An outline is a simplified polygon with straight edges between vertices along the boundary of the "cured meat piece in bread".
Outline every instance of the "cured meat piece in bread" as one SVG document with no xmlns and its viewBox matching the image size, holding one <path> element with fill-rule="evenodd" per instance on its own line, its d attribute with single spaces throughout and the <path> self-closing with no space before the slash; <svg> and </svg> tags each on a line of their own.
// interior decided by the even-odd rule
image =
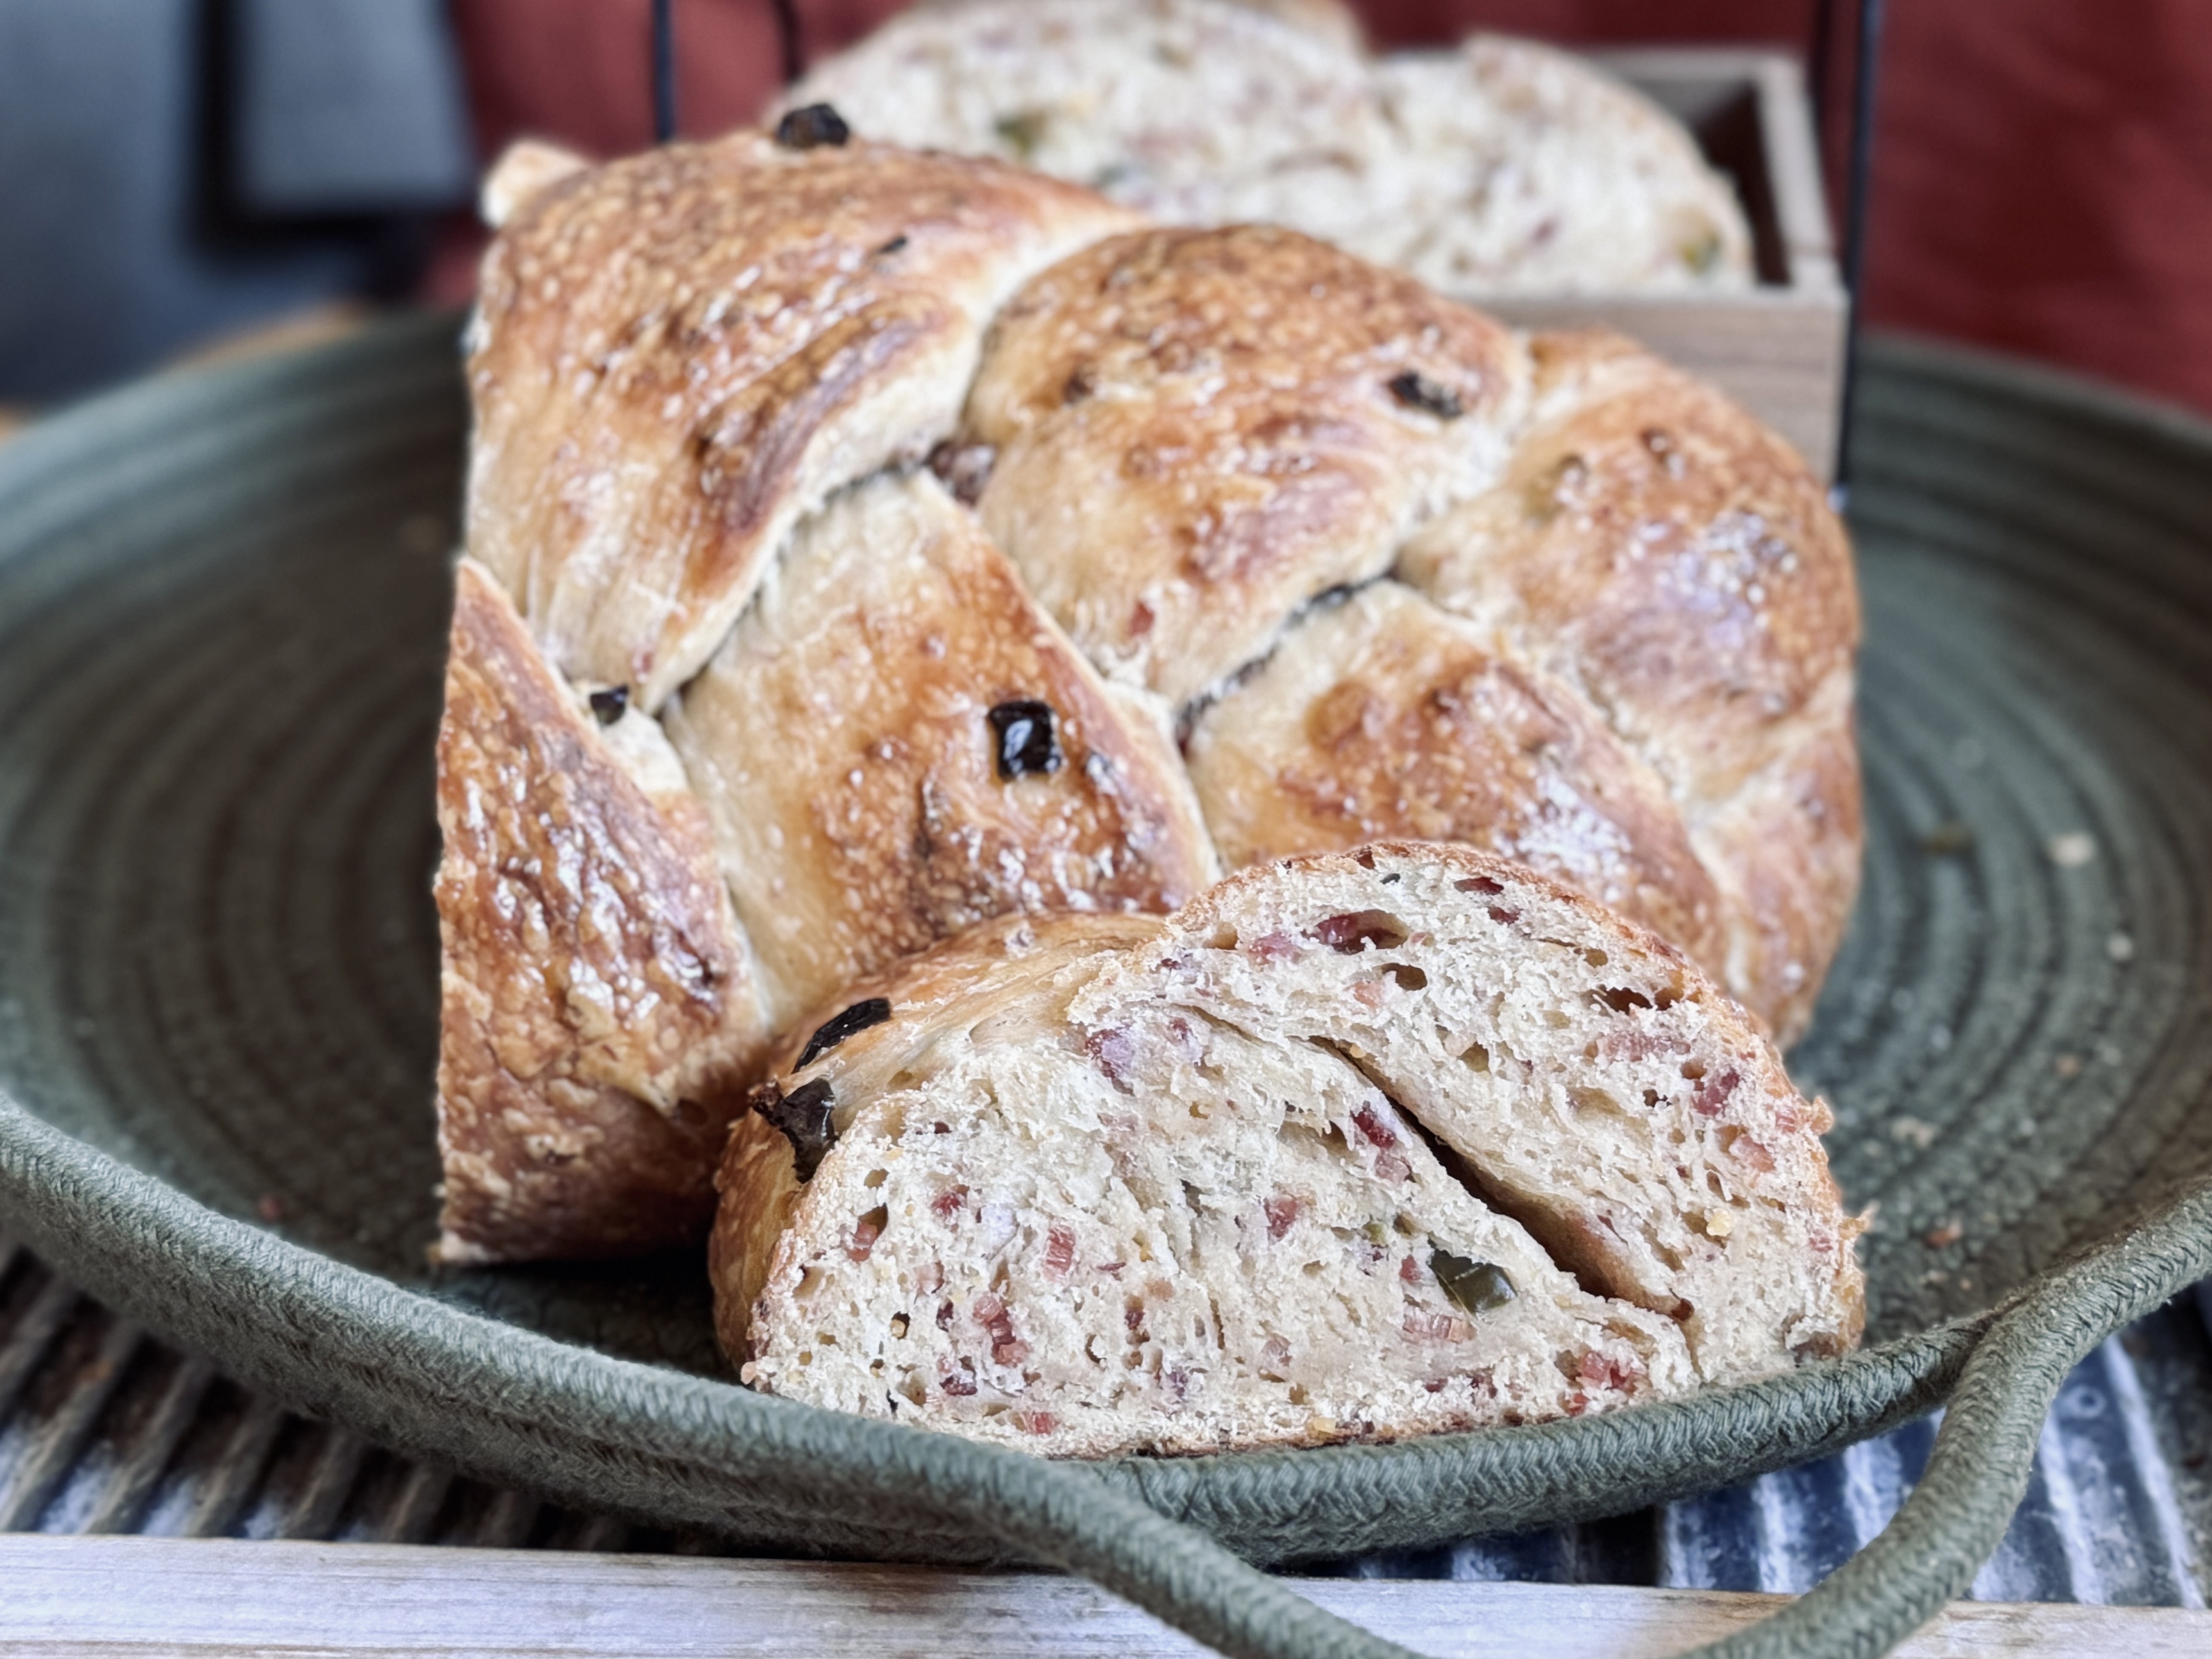
<svg viewBox="0 0 2212 1659">
<path fill-rule="evenodd" d="M 635 1253 L 697 1239 L 712 1218 L 712 1163 L 767 1046 L 750 964 L 715 864 L 706 817 L 655 723 L 604 696 L 596 714 L 540 655 L 509 601 L 480 565 L 460 563 L 438 757 L 437 812 L 445 847 L 435 884 L 443 951 L 438 1102 L 445 1186 L 438 1257 L 453 1262 Z"/>
<path fill-rule="evenodd" d="M 1788 445 L 1717 392 L 1616 335 L 1594 331 L 1536 336 L 1534 415 L 1497 486 L 1445 513 L 1413 538 L 1398 558 L 1396 574 L 1531 661 L 1582 689 L 1674 790 L 1694 843 L 1729 898 L 1727 988 L 1765 1016 L 1785 1042 L 1802 1029 L 1847 916 L 1856 884 L 1862 820 L 1850 708 L 1860 615 L 1848 544 L 1818 484 Z"/>
<path fill-rule="evenodd" d="M 1132 222 L 1131 216 L 1085 191 L 977 159 L 903 152 L 863 142 L 819 142 L 811 129 L 777 138 L 746 131 L 708 143 L 679 143 L 564 176 L 520 197 L 486 258 L 468 367 L 476 412 L 468 507 L 469 550 L 505 584 L 557 667 L 590 686 L 622 685 L 650 714 L 713 653 L 792 526 L 838 487 L 927 450 L 950 434 L 974 369 L 982 326 L 1008 293 L 1054 258 Z"/>
<path fill-rule="evenodd" d="M 1006 560 L 929 473 L 877 478 L 842 495 L 801 528 L 750 612 L 666 716 L 671 737 L 714 820 L 723 868 L 757 953 L 771 1024 L 780 1030 L 840 988 L 983 919 L 1012 910 L 1165 911 L 1202 888 L 1215 872 L 1212 847 L 1159 714 L 1109 690 L 1026 593 Z"/>
<path fill-rule="evenodd" d="M 1797 1095 L 1759 1031 L 1669 946 L 1528 870 L 1465 848 L 1397 845 L 1290 860 L 1239 873 L 1168 919 L 1086 939 L 1087 920 L 984 930 L 860 996 L 782 1066 L 731 1137 L 714 1259 L 723 1340 L 755 1388 L 1055 1455 L 1089 1455 L 1374 1438 L 1581 1413 L 1768 1374 L 1850 1346 L 1861 1323 L 1861 1281 L 1818 1139 L 1825 1113 Z"/>
<path fill-rule="evenodd" d="M 1726 965 L 1719 895 L 1661 778 L 1614 736 L 1599 712 L 1567 681 L 1492 651 L 1476 629 L 1399 584 L 1382 581 L 1312 611 L 1292 626 L 1273 656 L 1199 715 L 1187 746 L 1189 773 L 1224 859 L 1232 866 L 1389 839 L 1450 841 L 1483 848 L 1551 875 L 1670 939 L 1711 969 Z"/>
<path fill-rule="evenodd" d="M 977 506 L 985 526 L 1021 571 L 1032 592 L 1104 672 L 1185 703 L 1262 653 L 1290 615 L 1319 593 L 1382 574 L 1412 529 L 1449 502 L 1486 488 L 1501 470 L 1524 397 L 1524 351 L 1501 324 L 1292 231 L 1249 226 L 1212 231 L 1158 229 L 1110 239 L 1061 261 L 1012 297 L 994 324 L 967 410 L 966 441 L 996 452 Z"/>
</svg>

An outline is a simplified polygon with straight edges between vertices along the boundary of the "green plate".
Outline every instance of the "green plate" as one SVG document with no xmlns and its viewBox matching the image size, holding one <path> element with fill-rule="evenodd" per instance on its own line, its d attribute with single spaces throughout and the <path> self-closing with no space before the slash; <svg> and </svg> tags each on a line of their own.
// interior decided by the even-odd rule
<svg viewBox="0 0 2212 1659">
<path fill-rule="evenodd" d="M 555 1495 L 781 1549 L 1072 1564 L 1239 1651 L 1300 1650 L 1326 1624 L 1160 1516 L 1192 1522 L 1253 1561 L 1280 1562 L 1620 1510 L 1814 1455 L 1904 1419 L 1961 1386 L 1928 1479 L 1893 1532 L 1832 1583 L 1825 1630 L 1888 1634 L 1996 1542 L 2048 1393 L 2073 1353 L 2212 1265 L 2212 436 L 2197 423 L 2013 367 L 1888 341 L 1867 354 L 1852 514 L 1869 615 L 1861 713 L 1870 830 L 1865 894 L 1795 1071 L 1836 1103 L 1835 1169 L 1853 1203 L 1875 1203 L 1869 1352 L 1779 1382 L 1582 1422 L 1369 1447 L 1069 1468 L 757 1397 L 722 1380 L 698 1261 L 461 1273 L 431 1271 L 435 954 L 432 752 L 466 419 L 451 318 L 416 317 L 304 355 L 160 378 L 41 424 L 0 450 L 0 1217 L 87 1286 L 259 1384 L 399 1446 Z"/>
</svg>

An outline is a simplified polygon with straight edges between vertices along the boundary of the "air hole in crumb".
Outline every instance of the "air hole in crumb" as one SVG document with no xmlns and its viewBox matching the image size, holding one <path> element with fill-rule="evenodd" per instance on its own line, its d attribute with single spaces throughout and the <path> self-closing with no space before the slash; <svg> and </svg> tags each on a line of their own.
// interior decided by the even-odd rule
<svg viewBox="0 0 2212 1659">
<path fill-rule="evenodd" d="M 1502 884 L 1486 877 L 1475 877 L 1455 881 L 1454 885 L 1458 891 L 1498 895 L 1504 891 Z"/>
<path fill-rule="evenodd" d="M 1207 941 L 1208 948 L 1221 950 L 1233 950 L 1237 947 L 1239 937 L 1237 928 L 1232 925 L 1224 923 L 1217 928 Z"/>
<path fill-rule="evenodd" d="M 1643 1099 L 1647 1109 L 1656 1109 L 1660 1103 L 1661 1097 L 1657 1091 L 1653 1088 L 1647 1087 L 1643 1091 Z"/>
<path fill-rule="evenodd" d="M 801 1351 L 798 1358 L 798 1362 L 801 1367 L 810 1366 L 813 1358 L 812 1351 Z"/>
<path fill-rule="evenodd" d="M 1393 963 L 1386 965 L 1384 971 L 1403 990 L 1414 991 L 1425 988 L 1428 983 L 1427 975 L 1420 968 L 1408 964 Z"/>
<path fill-rule="evenodd" d="M 1593 947 L 1585 951 L 1584 957 L 1589 964 L 1593 967 L 1602 967 L 1607 965 L 1609 959 L 1607 954 L 1602 950 Z"/>
<path fill-rule="evenodd" d="M 887 1179 L 887 1170 L 879 1168 L 871 1170 L 864 1180 L 864 1186 L 871 1189 L 880 1188 Z"/>
<path fill-rule="evenodd" d="M 898 1386 L 898 1392 L 915 1406 L 919 1407 L 926 1403 L 926 1387 L 918 1373 L 908 1372 Z"/>
<path fill-rule="evenodd" d="M 909 1321 L 904 1313 L 894 1315 L 890 1322 L 890 1334 L 894 1339 L 903 1340 L 908 1333 Z"/>
<path fill-rule="evenodd" d="M 1571 1017 L 1561 1010 L 1555 1008 L 1547 1008 L 1544 1012 L 1544 1018 L 1547 1024 L 1555 1029 L 1565 1029 L 1571 1024 Z"/>
<path fill-rule="evenodd" d="M 1461 1060 L 1474 1072 L 1486 1073 L 1491 1070 L 1491 1058 L 1489 1051 L 1486 1046 L 1478 1042 L 1470 1045 L 1460 1056 Z"/>
<path fill-rule="evenodd" d="M 810 1267 L 803 1270 L 799 1284 L 793 1292 L 794 1299 L 804 1299 L 811 1296 L 819 1287 L 824 1276 L 817 1267 Z"/>
<path fill-rule="evenodd" d="M 1701 1062 L 1691 1059 L 1683 1062 L 1680 1069 L 1680 1074 L 1684 1079 L 1693 1082 L 1702 1080 L 1706 1074 L 1706 1070 Z"/>
<path fill-rule="evenodd" d="M 1570 1099 L 1577 1110 L 1594 1110 L 1620 1115 L 1622 1109 L 1618 1100 L 1608 1091 L 1591 1086 L 1576 1086 L 1570 1090 Z"/>
<path fill-rule="evenodd" d="M 1597 988 L 1591 994 L 1598 1003 L 1617 1013 L 1626 1013 L 1632 1008 L 1639 1007 L 1650 1010 L 1654 1006 L 1651 999 L 1642 993 L 1628 987 Z"/>
<path fill-rule="evenodd" d="M 1353 854 L 1354 860 L 1362 868 L 1371 871 L 1375 868 L 1375 861 L 1371 849 L 1362 848 Z"/>
<path fill-rule="evenodd" d="M 1345 913 L 1325 918 L 1310 930 L 1310 935 L 1342 954 L 1358 954 L 1367 948 L 1392 949 L 1404 944 L 1408 932 L 1397 918 L 1385 912 L 1372 909 L 1353 913 Z"/>
</svg>

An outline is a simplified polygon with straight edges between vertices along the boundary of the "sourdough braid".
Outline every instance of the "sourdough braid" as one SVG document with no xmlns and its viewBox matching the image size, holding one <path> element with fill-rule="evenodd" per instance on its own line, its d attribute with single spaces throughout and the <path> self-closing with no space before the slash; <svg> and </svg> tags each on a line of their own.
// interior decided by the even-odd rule
<svg viewBox="0 0 2212 1659">
<path fill-rule="evenodd" d="M 451 1259 L 636 1249 L 697 1235 L 707 1217 L 700 1187 L 643 1167 L 721 1132 L 769 1036 L 842 987 L 978 921 L 1015 911 L 1164 912 L 1233 862 L 1394 836 L 1451 836 L 1516 856 L 1671 933 L 1785 1030 L 1801 1023 L 1848 905 L 1858 828 L 1847 692 L 1856 620 L 1846 549 L 1801 465 L 1717 397 L 1617 340 L 1518 335 L 1414 283 L 1288 231 L 1149 229 L 1089 192 L 992 163 L 847 140 L 835 118 L 667 149 L 598 168 L 529 150 L 501 166 L 487 198 L 508 222 L 489 255 L 469 366 L 477 415 L 463 596 L 511 595 L 529 673 L 479 674 L 483 630 L 456 626 L 440 782 L 451 879 L 441 878 L 448 1015 L 440 1079 Z M 624 870 L 703 868 L 702 812 L 733 908 Z M 622 796 L 626 841 L 570 810 L 592 787 Z M 721 1034 L 666 1081 L 701 1030 Z"/>
<path fill-rule="evenodd" d="M 1058 1455 L 1198 1450 L 1376 1437 L 1559 1417 L 1762 1376 L 1849 1347 L 1862 1324 L 1862 1283 L 1819 1139 L 1826 1111 L 1796 1095 L 1766 1039 L 1671 946 L 1526 869 L 1467 848 L 1390 844 L 1254 866 L 1165 918 L 1002 920 L 848 994 L 857 999 L 799 1042 L 795 1035 L 726 1152 L 712 1264 L 723 1344 L 753 1386 L 813 1403 L 908 1420 Z"/>
</svg>

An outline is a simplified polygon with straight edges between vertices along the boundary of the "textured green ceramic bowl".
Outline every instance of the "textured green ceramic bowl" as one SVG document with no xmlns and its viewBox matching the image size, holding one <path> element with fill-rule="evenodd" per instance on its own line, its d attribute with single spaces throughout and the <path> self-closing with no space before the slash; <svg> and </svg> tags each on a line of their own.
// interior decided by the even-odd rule
<svg viewBox="0 0 2212 1659">
<path fill-rule="evenodd" d="M 304 355 L 158 379 L 39 426 L 0 450 L 0 1218 L 95 1291 L 258 1383 L 398 1446 L 563 1498 L 776 1547 L 968 1561 L 1020 1556 L 1073 1565 L 1234 1651 L 1359 1651 L 1359 1640 L 1173 1522 L 1182 1520 L 1261 1563 L 1401 1546 L 1629 1508 L 1827 1451 L 1956 1394 L 1929 1474 L 1892 1533 L 1746 1650 L 1873 1651 L 1966 1583 L 2017 1498 L 2044 1406 L 2073 1356 L 2212 1264 L 2212 431 L 2048 376 L 1893 343 L 1869 355 L 1853 511 L 1869 619 L 1862 708 L 1870 813 L 1866 894 L 1796 1070 L 1837 1103 L 1836 1170 L 1854 1202 L 1878 1202 L 1868 1352 L 1776 1382 L 1582 1422 L 1371 1447 L 1072 1468 L 750 1395 L 716 1371 L 698 1262 L 435 1274 L 423 1265 L 435 1176 L 428 1085 L 435 1031 L 431 755 L 465 422 L 451 319 L 421 318 Z"/>
</svg>

